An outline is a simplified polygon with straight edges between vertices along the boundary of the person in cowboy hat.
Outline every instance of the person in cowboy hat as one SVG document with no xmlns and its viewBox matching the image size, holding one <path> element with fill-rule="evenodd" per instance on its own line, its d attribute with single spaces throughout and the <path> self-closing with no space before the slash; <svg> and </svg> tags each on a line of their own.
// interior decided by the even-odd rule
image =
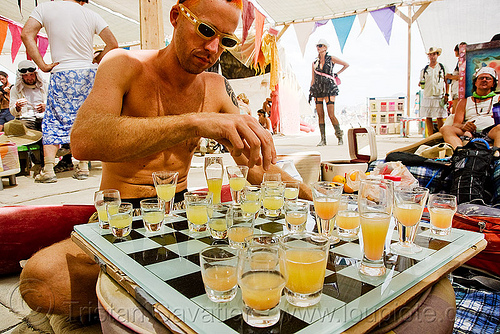
<svg viewBox="0 0 500 334">
<path fill-rule="evenodd" d="M 310 91 L 309 102 L 314 96 L 315 100 L 316 108 L 321 136 L 321 140 L 318 146 L 326 146 L 325 117 L 323 102 L 326 102 L 327 113 L 335 130 L 339 145 L 343 145 L 343 132 L 340 127 L 339 120 L 335 117 L 334 108 L 335 98 L 338 94 L 339 90 L 337 85 L 338 75 L 344 71 L 349 65 L 348 63 L 328 54 L 327 50 L 329 45 L 325 39 L 320 39 L 317 44 L 318 57 L 314 62 L 312 68 L 312 77 Z M 333 68 L 336 63 L 343 66 L 340 70 L 334 73 Z"/>
<path fill-rule="evenodd" d="M 434 133 L 433 122 L 433 118 L 437 118 L 438 131 L 443 126 L 444 120 L 448 115 L 447 110 L 445 106 L 447 102 L 448 96 L 446 93 L 448 89 L 448 85 L 445 79 L 446 73 L 444 65 L 436 61 L 442 52 L 441 48 L 430 47 L 427 53 L 429 60 L 429 64 L 425 66 L 421 72 L 419 85 L 422 90 L 423 88 L 423 96 L 420 108 L 420 116 L 426 118 L 426 126 L 428 135 L 432 135 Z"/>
<path fill-rule="evenodd" d="M 498 75 L 494 69 L 490 67 L 482 67 L 473 75 L 472 96 L 458 101 L 453 125 L 443 126 L 440 131 L 444 140 L 455 148 L 462 145 L 462 141 L 459 137 L 469 133 L 477 137 L 482 137 L 494 140 L 494 146 L 500 147 L 500 126 L 495 124 L 492 114 L 492 108 L 494 104 L 499 102 L 499 96 L 494 93 L 498 82 Z"/>
</svg>

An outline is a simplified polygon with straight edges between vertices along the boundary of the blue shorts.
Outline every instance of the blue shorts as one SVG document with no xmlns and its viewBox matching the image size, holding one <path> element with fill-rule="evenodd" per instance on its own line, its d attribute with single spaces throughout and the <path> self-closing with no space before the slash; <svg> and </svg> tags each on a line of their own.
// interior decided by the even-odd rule
<svg viewBox="0 0 500 334">
<path fill-rule="evenodd" d="M 76 70 L 70 70 L 51 73 L 49 86 L 46 109 L 42 125 L 43 141 L 43 145 L 52 145 L 65 144 L 70 142 L 70 132 L 78 111 L 92 89 L 96 72 L 96 69 L 80 69 Z"/>
<path fill-rule="evenodd" d="M 9 121 L 13 120 L 14 118 L 14 117 L 10 112 L 9 108 L 5 108 L 0 110 L 0 125 L 3 125 Z"/>
</svg>

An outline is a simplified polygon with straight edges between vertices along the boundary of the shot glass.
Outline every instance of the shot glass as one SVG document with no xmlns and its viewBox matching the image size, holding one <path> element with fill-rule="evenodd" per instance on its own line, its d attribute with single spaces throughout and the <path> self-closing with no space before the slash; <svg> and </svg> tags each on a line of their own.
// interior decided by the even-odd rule
<svg viewBox="0 0 500 334">
<path fill-rule="evenodd" d="M 244 188 L 246 184 L 246 180 L 249 168 L 243 165 L 239 165 L 237 166 L 227 166 L 226 169 L 229 181 L 230 189 L 232 198 L 234 203 L 240 203 L 240 198 L 241 192 Z"/>
<path fill-rule="evenodd" d="M 234 248 L 245 248 L 245 238 L 253 234 L 254 230 L 254 216 L 244 212 L 240 206 L 233 206 L 228 210 L 226 218 L 228 228 L 227 235 L 229 241 L 229 245 Z"/>
<path fill-rule="evenodd" d="M 300 200 L 285 202 L 285 214 L 286 228 L 290 234 L 291 233 L 301 232 L 305 231 L 307 218 L 309 213 L 309 202 Z"/>
<path fill-rule="evenodd" d="M 262 200 L 261 187 L 257 185 L 257 186 L 251 185 L 253 186 L 246 186 L 243 190 L 241 196 L 241 207 L 243 211 L 254 216 L 256 218 L 262 206 Z"/>
<path fill-rule="evenodd" d="M 271 173 L 267 172 L 263 174 L 263 178 L 262 183 L 264 183 L 268 182 L 269 185 L 275 184 L 276 185 L 281 182 L 281 174 L 277 173 Z"/>
<path fill-rule="evenodd" d="M 163 225 L 164 215 L 164 207 L 159 199 L 145 199 L 140 201 L 141 214 L 144 224 L 145 229 L 150 232 L 155 232 L 160 231 Z"/>
<path fill-rule="evenodd" d="M 223 158 L 220 156 L 210 156 L 205 156 L 204 165 L 204 171 L 207 183 L 208 189 L 213 195 L 213 204 L 219 204 L 221 201 L 221 193 L 223 178 Z"/>
<path fill-rule="evenodd" d="M 222 303 L 231 301 L 236 296 L 238 284 L 237 274 L 238 258 L 238 251 L 226 245 L 215 245 L 204 249 L 199 253 L 202 277 L 207 295 L 210 300 L 217 303 Z"/>
<path fill-rule="evenodd" d="M 338 237 L 335 236 L 335 217 L 338 211 L 338 210 L 343 189 L 343 184 L 339 183 L 319 181 L 312 184 L 312 192 L 318 230 L 319 233 L 329 238 L 333 244 L 339 241 Z"/>
<path fill-rule="evenodd" d="M 109 224 L 113 235 L 118 238 L 125 238 L 131 233 L 132 225 L 133 207 L 131 203 L 123 202 L 119 206 L 111 205 L 107 205 L 107 212 Z"/>
<path fill-rule="evenodd" d="M 280 247 L 276 245 L 258 245 L 244 248 L 240 253 L 239 257 L 238 272 L 238 283 L 241 289 L 243 302 L 242 316 L 244 321 L 252 327 L 268 327 L 277 323 L 280 318 L 280 310 L 279 306 L 281 294 L 284 287 L 287 282 L 287 275 L 285 267 L 280 260 L 282 257 L 282 251 Z"/>
<path fill-rule="evenodd" d="M 96 191 L 94 195 L 94 204 L 98 214 L 99 221 L 99 225 L 101 229 L 109 229 L 109 225 L 107 213 L 107 208 L 108 204 L 113 205 L 116 209 L 121 203 L 120 194 L 118 190 L 112 189 L 106 189 L 104 190 Z"/>
<path fill-rule="evenodd" d="M 285 185 L 281 182 L 267 181 L 262 184 L 262 191 L 264 214 L 266 217 L 275 218 L 280 216 L 281 212 L 284 202 L 284 197 Z"/>
<path fill-rule="evenodd" d="M 186 192 L 184 196 L 186 207 L 186 213 L 188 221 L 189 231 L 194 232 L 201 232 L 206 230 L 209 217 L 209 209 L 212 205 L 212 193 L 205 191 L 198 190 L 200 191 L 196 191 Z"/>
<path fill-rule="evenodd" d="M 263 246 L 267 246 L 280 243 L 279 242 L 279 236 L 278 236 L 274 234 L 264 234 L 261 233 L 257 234 L 253 234 L 245 238 L 245 247 L 257 246 L 259 245 Z"/>
<path fill-rule="evenodd" d="M 212 238 L 217 239 L 223 239 L 227 238 L 227 228 L 226 215 L 229 208 L 227 205 L 222 204 L 214 204 L 209 211 L 209 216 L 208 227 Z"/>
<path fill-rule="evenodd" d="M 341 240 L 346 241 L 351 241 L 357 239 L 358 237 L 360 222 L 360 218 L 358 210 L 358 196 L 350 194 L 342 194 L 340 203 L 339 210 L 336 216 L 337 235 Z"/>
<path fill-rule="evenodd" d="M 308 307 L 316 304 L 320 301 L 322 292 L 330 244 L 330 239 L 318 233 L 308 232 L 304 232 L 286 235 L 281 238 L 280 244 L 284 251 L 284 260 L 288 277 L 284 292 L 287 300 L 292 305 L 300 307 Z"/>
<path fill-rule="evenodd" d="M 284 194 L 285 202 L 298 200 L 297 199 L 299 194 L 299 191 L 300 181 L 283 181 L 283 182 L 285 186 L 285 190 Z"/>
<path fill-rule="evenodd" d="M 360 222 L 363 240 L 363 258 L 360 267 L 360 273 L 369 276 L 383 276 L 386 271 L 383 257 L 385 242 L 391 218 L 393 202 L 393 186 L 392 181 L 386 180 L 363 180 L 360 184 L 360 189 L 358 193 L 358 208 L 360 216 Z"/>
<path fill-rule="evenodd" d="M 432 194 L 429 198 L 428 207 L 430 215 L 431 231 L 433 234 L 443 236 L 449 234 L 451 230 L 453 217 L 457 209 L 457 201 L 456 196 L 452 195 L 442 194 Z"/>
<path fill-rule="evenodd" d="M 394 203 L 393 214 L 397 221 L 397 226 L 399 237 L 399 241 L 391 245 L 391 250 L 400 254 L 414 254 L 422 251 L 422 248 L 414 243 L 419 222 L 421 218 L 423 210 L 426 204 L 429 192 L 428 188 L 418 187 L 411 188 L 401 187 L 396 187 L 394 190 Z"/>
<path fill-rule="evenodd" d="M 178 177 L 178 172 L 164 171 L 160 171 L 156 172 L 153 172 L 152 175 L 153 180 L 158 199 L 159 199 L 164 207 L 164 212 L 167 217 L 171 217 L 172 213 Z"/>
</svg>

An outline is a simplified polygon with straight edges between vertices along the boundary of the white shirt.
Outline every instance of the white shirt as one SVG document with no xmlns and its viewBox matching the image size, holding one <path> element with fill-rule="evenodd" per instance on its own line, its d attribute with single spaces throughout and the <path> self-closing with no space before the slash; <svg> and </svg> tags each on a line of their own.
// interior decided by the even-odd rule
<svg viewBox="0 0 500 334">
<path fill-rule="evenodd" d="M 75 2 L 69 1 L 51 1 L 42 3 L 35 8 L 30 16 L 39 22 L 45 29 L 48 36 L 52 59 L 52 61 L 61 63 L 53 68 L 52 72 L 74 69 L 94 68 L 98 65 L 92 64 L 93 54 L 93 40 L 94 34 L 100 34 L 102 30 L 108 26 L 104 19 L 96 13 Z"/>
<path fill-rule="evenodd" d="M 468 97 L 466 101 L 465 114 L 464 120 L 468 122 L 473 121 L 477 130 L 475 131 L 479 132 L 495 124 L 492 113 L 492 105 L 499 101 L 499 95 L 497 95 L 490 99 L 475 103 L 472 98 L 473 97 Z"/>
<path fill-rule="evenodd" d="M 444 94 L 445 90 L 445 81 L 444 77 L 447 71 L 443 71 L 439 63 L 436 63 L 435 67 L 428 66 L 425 74 L 423 69 L 421 72 L 421 82 L 423 78 L 425 80 L 424 97 L 440 97 Z"/>
</svg>

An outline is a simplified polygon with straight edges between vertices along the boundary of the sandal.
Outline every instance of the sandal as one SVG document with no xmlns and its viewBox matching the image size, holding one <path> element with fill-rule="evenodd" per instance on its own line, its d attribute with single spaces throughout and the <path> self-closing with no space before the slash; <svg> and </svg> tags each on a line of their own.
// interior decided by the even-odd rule
<svg viewBox="0 0 500 334">
<path fill-rule="evenodd" d="M 84 171 L 82 170 L 78 167 L 77 166 L 74 175 L 73 173 L 73 178 L 79 180 L 86 180 L 89 176 L 89 171 Z"/>
<path fill-rule="evenodd" d="M 35 180 L 36 183 L 53 183 L 57 182 L 57 178 L 55 174 L 54 175 L 50 175 L 50 174 L 42 170 L 40 173 L 41 174 L 36 175 Z"/>
<path fill-rule="evenodd" d="M 55 173 L 58 173 L 73 170 L 74 168 L 73 164 L 70 164 L 62 160 L 57 163 L 57 164 L 54 168 Z"/>
</svg>

